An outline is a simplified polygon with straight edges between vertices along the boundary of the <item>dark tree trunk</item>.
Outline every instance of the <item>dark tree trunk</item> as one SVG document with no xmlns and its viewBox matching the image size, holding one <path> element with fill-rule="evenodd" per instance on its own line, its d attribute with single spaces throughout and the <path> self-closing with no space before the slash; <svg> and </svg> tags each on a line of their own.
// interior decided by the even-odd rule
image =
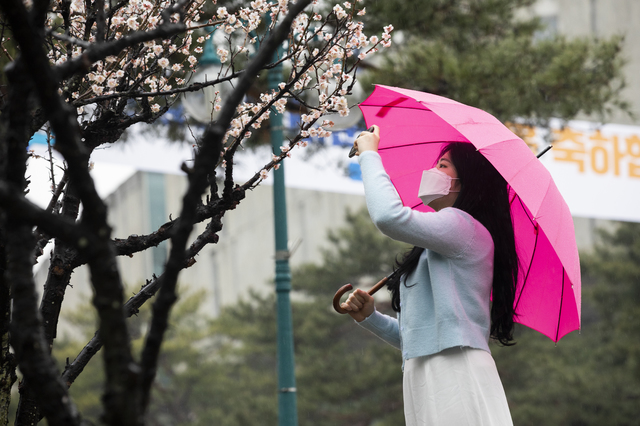
<svg viewBox="0 0 640 426">
<path fill-rule="evenodd" d="M 10 351 L 10 334 L 9 334 L 11 306 L 11 297 L 10 286 L 5 278 L 6 264 L 6 256 L 4 232 L 0 224 L 0 340 L 0 425 L 8 424 L 9 408 L 11 397 L 11 389 L 16 380 L 16 372 L 15 361 Z"/>
</svg>

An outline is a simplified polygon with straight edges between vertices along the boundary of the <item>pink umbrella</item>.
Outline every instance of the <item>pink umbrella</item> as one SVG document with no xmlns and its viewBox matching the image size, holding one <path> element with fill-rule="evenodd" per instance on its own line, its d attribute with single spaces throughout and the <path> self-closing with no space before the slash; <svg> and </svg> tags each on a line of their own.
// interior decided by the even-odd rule
<svg viewBox="0 0 640 426">
<path fill-rule="evenodd" d="M 368 127 L 378 125 L 381 129 L 379 151 L 385 168 L 405 205 L 420 211 L 432 211 L 418 199 L 418 189 L 423 170 L 434 167 L 443 144 L 453 141 L 472 143 L 493 165 L 510 184 L 512 195 L 512 215 L 518 256 L 522 266 L 515 301 L 518 322 L 536 330 L 557 341 L 569 332 L 580 328 L 581 296 L 581 283 L 579 261 L 572 217 L 550 174 L 525 143 L 489 113 L 440 96 L 411 90 L 378 85 L 370 96 L 359 105 Z"/>
</svg>

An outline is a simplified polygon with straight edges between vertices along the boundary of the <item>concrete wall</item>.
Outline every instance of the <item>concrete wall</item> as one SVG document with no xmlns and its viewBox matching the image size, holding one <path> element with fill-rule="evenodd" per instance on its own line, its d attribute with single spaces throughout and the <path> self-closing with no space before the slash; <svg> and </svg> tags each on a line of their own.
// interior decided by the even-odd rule
<svg viewBox="0 0 640 426">
<path fill-rule="evenodd" d="M 623 56 L 629 61 L 624 69 L 628 85 L 624 92 L 626 99 L 631 102 L 634 111 L 640 118 L 640 1 L 636 0 L 558 0 L 559 32 L 571 36 L 589 36 L 601 38 L 606 38 L 616 35 L 624 35 L 625 39 L 623 51 Z M 638 124 L 638 118 L 633 120 L 619 112 L 615 112 L 609 121 L 624 124 Z"/>
</svg>

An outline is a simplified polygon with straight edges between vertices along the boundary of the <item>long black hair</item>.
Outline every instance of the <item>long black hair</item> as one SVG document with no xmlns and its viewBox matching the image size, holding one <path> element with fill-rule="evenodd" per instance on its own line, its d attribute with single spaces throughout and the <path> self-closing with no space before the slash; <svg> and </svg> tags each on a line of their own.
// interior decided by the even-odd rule
<svg viewBox="0 0 640 426">
<path fill-rule="evenodd" d="M 449 152 L 452 163 L 456 169 L 461 187 L 457 198 L 452 207 L 465 211 L 481 223 L 491 234 L 494 244 L 494 265 L 492 290 L 491 325 L 490 336 L 504 345 L 512 345 L 515 313 L 514 302 L 519 268 L 510 209 L 509 191 L 505 180 L 482 154 L 471 143 L 451 142 L 444 146 L 438 158 Z M 395 311 L 400 312 L 400 287 L 401 276 L 405 276 L 415 270 L 424 248 L 415 247 L 403 255 L 401 261 L 396 261 L 396 272 L 387 284 L 392 297 L 392 307 Z"/>
</svg>

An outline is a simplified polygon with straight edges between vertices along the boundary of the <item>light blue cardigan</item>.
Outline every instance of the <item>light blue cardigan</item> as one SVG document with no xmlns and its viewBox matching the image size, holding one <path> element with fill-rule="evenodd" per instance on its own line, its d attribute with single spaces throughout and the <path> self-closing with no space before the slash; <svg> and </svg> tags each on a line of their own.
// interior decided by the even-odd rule
<svg viewBox="0 0 640 426">
<path fill-rule="evenodd" d="M 425 248 L 415 271 L 407 276 L 400 284 L 401 311 L 395 319 L 376 311 L 359 324 L 402 351 L 403 360 L 437 353 L 448 348 L 460 346 L 482 349 L 490 352 L 488 345 L 490 330 L 490 297 L 492 284 L 494 248 L 492 238 L 486 228 L 466 212 L 453 208 L 445 208 L 438 212 L 423 213 L 404 206 L 384 169 L 379 155 L 372 151 L 366 151 L 359 156 L 364 184 L 367 205 L 371 218 L 380 231 L 393 239 Z"/>
</svg>

